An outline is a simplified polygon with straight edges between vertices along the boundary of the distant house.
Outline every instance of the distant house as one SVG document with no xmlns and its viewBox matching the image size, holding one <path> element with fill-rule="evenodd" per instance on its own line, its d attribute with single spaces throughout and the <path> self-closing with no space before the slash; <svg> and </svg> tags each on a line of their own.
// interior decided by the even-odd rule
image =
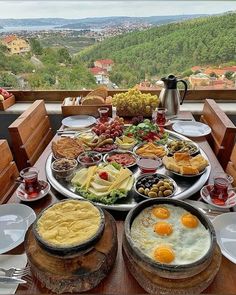
<svg viewBox="0 0 236 295">
<path fill-rule="evenodd" d="M 17 35 L 10 35 L 2 39 L 2 44 L 6 46 L 8 49 L 10 54 L 18 54 L 25 53 L 30 51 L 30 47 L 29 43 L 25 40 L 16 36 Z"/>
<path fill-rule="evenodd" d="M 90 71 L 95 78 L 96 79 L 96 83 L 99 84 L 103 84 L 108 85 L 110 83 L 108 71 L 107 70 L 100 67 L 92 67 L 94 68 L 90 68 Z"/>
<path fill-rule="evenodd" d="M 201 72 L 202 71 L 202 67 L 200 66 L 194 66 L 191 68 L 192 72 L 200 71 Z"/>
<path fill-rule="evenodd" d="M 100 59 L 102 60 L 97 60 L 94 62 L 94 66 L 100 68 L 107 70 L 108 72 L 112 71 L 112 67 L 114 63 L 111 59 Z"/>
<path fill-rule="evenodd" d="M 210 79 L 208 75 L 201 73 L 194 75 L 190 75 L 189 78 L 190 85 L 191 85 L 193 89 L 194 89 L 199 86 L 206 86 L 210 84 Z"/>
<path fill-rule="evenodd" d="M 225 73 L 228 72 L 232 72 L 236 73 L 236 66 L 232 66 L 230 67 L 216 68 L 212 68 L 210 67 L 204 70 L 204 73 L 208 75 L 212 74 L 210 73 L 215 73 L 216 75 L 224 78 L 225 77 Z"/>
</svg>

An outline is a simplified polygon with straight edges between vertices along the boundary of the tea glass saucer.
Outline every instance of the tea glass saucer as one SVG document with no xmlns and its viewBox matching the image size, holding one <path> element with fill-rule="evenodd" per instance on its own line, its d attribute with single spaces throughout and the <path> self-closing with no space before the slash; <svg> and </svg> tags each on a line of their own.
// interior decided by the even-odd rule
<svg viewBox="0 0 236 295">
<path fill-rule="evenodd" d="M 167 120 L 164 125 L 156 124 L 160 127 L 166 127 L 171 125 L 172 124 L 174 123 L 170 120 Z"/>
<path fill-rule="evenodd" d="M 236 205 L 236 188 L 228 189 L 228 198 L 224 205 L 218 205 L 212 202 L 212 200 L 210 196 L 210 192 L 213 188 L 214 185 L 213 184 L 210 184 L 203 186 L 200 192 L 202 199 L 209 204 L 217 208 L 221 208 L 225 209 L 233 207 Z"/>
<path fill-rule="evenodd" d="M 41 184 L 41 189 L 39 193 L 34 194 L 34 196 L 30 196 L 30 195 L 26 193 L 23 182 L 17 189 L 16 192 L 16 196 L 21 200 L 26 202 L 30 202 L 38 200 L 42 198 L 47 195 L 50 189 L 50 185 L 47 181 L 41 180 L 39 182 L 40 186 Z"/>
</svg>

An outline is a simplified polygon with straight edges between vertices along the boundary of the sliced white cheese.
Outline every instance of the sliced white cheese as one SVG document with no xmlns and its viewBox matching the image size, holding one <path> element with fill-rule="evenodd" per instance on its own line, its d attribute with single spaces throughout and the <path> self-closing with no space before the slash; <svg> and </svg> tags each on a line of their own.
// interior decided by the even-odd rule
<svg viewBox="0 0 236 295">
<path fill-rule="evenodd" d="M 78 185 L 82 185 L 86 182 L 87 176 L 87 172 L 89 171 L 85 168 L 82 169 L 76 173 L 72 180 L 71 179 L 72 184 Z"/>
<path fill-rule="evenodd" d="M 97 183 L 93 181 L 91 181 L 89 189 L 89 192 L 92 187 L 96 192 L 106 192 L 108 191 L 108 187 L 110 186 L 105 186 Z"/>
</svg>

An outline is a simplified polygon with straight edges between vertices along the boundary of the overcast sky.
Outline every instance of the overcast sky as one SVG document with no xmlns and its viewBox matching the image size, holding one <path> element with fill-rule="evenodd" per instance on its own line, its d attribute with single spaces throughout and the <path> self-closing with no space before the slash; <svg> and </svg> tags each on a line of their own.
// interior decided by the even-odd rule
<svg viewBox="0 0 236 295">
<path fill-rule="evenodd" d="M 18 0 L 12 1 L 0 1 L 0 19 L 5 18 L 44 18 L 51 17 L 74 18 L 96 17 L 111 16 L 141 16 L 164 15 L 191 14 L 209 14 L 220 13 L 228 11 L 236 10 L 236 1 L 160 1 L 156 0 L 150 1 L 114 1 L 110 0 L 104 1 L 69 1 L 63 0 L 48 1 L 44 0 L 38 1 L 22 1 Z"/>
</svg>

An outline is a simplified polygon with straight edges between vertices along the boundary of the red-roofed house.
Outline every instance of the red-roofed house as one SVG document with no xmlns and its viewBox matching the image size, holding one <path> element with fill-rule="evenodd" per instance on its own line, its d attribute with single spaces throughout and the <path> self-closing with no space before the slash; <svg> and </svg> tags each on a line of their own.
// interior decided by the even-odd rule
<svg viewBox="0 0 236 295">
<path fill-rule="evenodd" d="M 23 53 L 28 52 L 30 51 L 30 47 L 29 43 L 25 40 L 16 36 L 17 35 L 9 35 L 2 39 L 2 44 L 6 46 L 11 54 L 19 54 Z"/>
<path fill-rule="evenodd" d="M 100 59 L 102 60 L 97 60 L 94 62 L 94 66 L 97 67 L 107 70 L 108 72 L 111 71 L 112 71 L 112 67 L 114 63 L 111 59 Z"/>
<path fill-rule="evenodd" d="M 213 71 L 216 75 L 220 76 L 224 76 L 226 72 L 236 72 L 236 66 L 231 66 L 231 67 L 215 68 L 208 68 L 203 72 L 208 75 L 212 73 Z"/>
<path fill-rule="evenodd" d="M 90 72 L 92 73 L 96 80 L 96 83 L 99 84 L 104 84 L 108 85 L 110 81 L 109 80 L 109 75 L 107 70 L 100 67 L 92 67 L 94 68 L 90 68 Z"/>
<path fill-rule="evenodd" d="M 202 67 L 200 66 L 194 66 L 191 68 L 192 72 L 201 71 L 202 69 Z"/>
</svg>

